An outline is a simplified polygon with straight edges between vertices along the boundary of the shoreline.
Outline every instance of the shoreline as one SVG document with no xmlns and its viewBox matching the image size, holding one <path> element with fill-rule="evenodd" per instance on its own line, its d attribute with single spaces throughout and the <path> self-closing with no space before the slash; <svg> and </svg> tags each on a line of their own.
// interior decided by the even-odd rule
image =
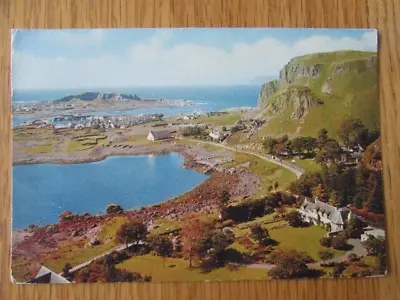
<svg viewBox="0 0 400 300">
<path fill-rule="evenodd" d="M 84 113 L 87 114 L 105 111 L 105 115 L 107 115 L 107 112 L 126 111 L 135 110 L 146 108 L 164 108 L 168 107 L 172 108 L 187 107 L 195 107 L 197 104 L 193 102 L 185 102 L 181 100 L 169 100 L 179 102 L 179 104 L 175 103 L 165 102 L 160 102 L 154 103 L 143 101 L 143 103 L 138 104 L 134 104 L 134 106 L 130 107 L 125 106 L 119 107 L 112 106 L 84 108 L 78 108 L 69 110 L 55 111 L 48 111 L 40 113 L 21 113 L 12 111 L 12 118 L 37 118 L 39 119 L 44 118 L 55 117 L 61 115 L 80 114 Z"/>
<path fill-rule="evenodd" d="M 194 170 L 198 172 L 203 172 L 205 166 L 196 161 L 196 157 L 199 156 L 205 152 L 209 153 L 210 157 L 214 155 L 212 152 L 205 150 L 201 147 L 197 146 L 190 146 L 177 144 L 171 141 L 163 142 L 158 149 L 146 149 L 146 152 L 141 149 L 130 149 L 131 151 L 126 153 L 114 152 L 105 154 L 101 156 L 88 158 L 78 161 L 69 162 L 58 160 L 44 162 L 43 160 L 26 163 L 20 162 L 12 165 L 47 164 L 57 164 L 62 165 L 99 162 L 115 156 L 130 156 L 153 155 L 163 155 L 175 152 L 182 156 L 184 162 L 180 167 Z M 223 172 L 213 171 L 214 172 L 203 181 L 185 192 L 176 196 L 162 201 L 158 203 L 146 205 L 142 205 L 138 207 L 125 210 L 123 214 L 132 215 L 136 215 L 137 217 L 147 219 L 147 211 L 157 211 L 159 215 L 163 215 L 170 205 L 175 206 L 179 200 L 190 194 L 211 184 L 216 184 L 218 181 L 220 176 L 229 176 Z M 95 214 L 91 216 L 100 220 L 103 218 L 107 218 L 107 214 L 104 213 L 100 215 Z M 28 232 L 26 228 L 13 228 L 11 232 Z M 41 224 L 39 228 L 44 228 L 57 224 L 57 223 Z M 198 205 L 206 207 L 208 203 L 197 203 Z M 167 217 L 168 215 L 163 216 Z"/>
<path fill-rule="evenodd" d="M 13 161 L 12 166 L 39 164 L 69 165 L 77 164 L 90 163 L 98 162 L 103 161 L 110 157 L 115 156 L 129 156 L 152 155 L 160 155 L 167 154 L 172 152 L 176 152 L 184 156 L 184 151 L 187 146 L 183 145 L 176 144 L 175 142 L 170 141 L 155 145 L 156 146 L 162 145 L 166 147 L 158 147 L 158 149 L 148 149 L 153 146 L 148 147 L 144 146 L 131 149 L 127 149 L 123 152 L 116 150 L 118 151 L 113 151 L 96 156 L 91 156 L 80 158 L 76 158 L 68 159 L 71 155 L 71 153 L 63 153 L 60 155 L 65 154 L 68 158 L 55 158 L 49 157 L 46 153 L 46 157 L 41 158 L 21 159 L 17 161 Z M 88 152 L 85 154 L 90 155 L 90 153 Z M 99 150 L 105 147 L 100 147 Z"/>
</svg>

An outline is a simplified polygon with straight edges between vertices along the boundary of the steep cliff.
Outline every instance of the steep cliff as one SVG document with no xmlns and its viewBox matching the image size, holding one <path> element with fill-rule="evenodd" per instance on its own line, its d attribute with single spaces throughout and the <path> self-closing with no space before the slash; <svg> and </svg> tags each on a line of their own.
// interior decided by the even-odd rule
<svg viewBox="0 0 400 300">
<path fill-rule="evenodd" d="M 289 86 L 280 93 L 275 94 L 268 102 L 266 109 L 273 114 L 277 114 L 282 113 L 286 110 L 291 110 L 291 119 L 298 120 L 304 117 L 307 113 L 309 109 L 315 106 L 323 103 L 323 101 L 314 95 L 312 91 L 307 87 L 295 87 Z"/>
<path fill-rule="evenodd" d="M 272 134 L 284 132 L 289 133 L 315 135 L 319 128 L 326 127 L 334 137 L 338 127 L 343 119 L 350 116 L 362 119 L 366 125 L 372 129 L 379 129 L 379 105 L 377 71 L 377 55 L 373 52 L 347 51 L 332 52 L 311 54 L 291 59 L 280 71 L 279 79 L 268 82 L 261 86 L 258 103 L 264 112 L 264 116 L 267 121 L 263 133 L 267 132 Z"/>
</svg>

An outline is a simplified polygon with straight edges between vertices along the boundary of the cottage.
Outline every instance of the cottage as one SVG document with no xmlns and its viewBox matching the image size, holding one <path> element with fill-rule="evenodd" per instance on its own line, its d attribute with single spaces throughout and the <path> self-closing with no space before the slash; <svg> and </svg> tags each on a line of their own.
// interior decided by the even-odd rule
<svg viewBox="0 0 400 300">
<path fill-rule="evenodd" d="M 165 139 L 171 138 L 171 133 L 168 131 L 150 131 L 147 137 L 147 139 L 151 141 L 155 141 Z"/>
<path fill-rule="evenodd" d="M 208 135 L 214 140 L 220 140 L 222 137 L 222 135 L 220 131 L 216 130 L 214 131 L 213 131 Z"/>
<path fill-rule="evenodd" d="M 363 242 L 367 240 L 371 236 L 377 238 L 381 237 L 384 238 L 385 238 L 385 231 L 381 229 L 374 229 L 370 230 L 365 230 L 363 234 L 361 236 L 361 241 Z"/>
<path fill-rule="evenodd" d="M 305 222 L 312 223 L 316 225 L 323 225 L 329 229 L 329 233 L 339 232 L 344 230 L 345 222 L 349 220 L 352 214 L 350 210 L 346 207 L 338 208 L 329 204 L 319 201 L 318 198 L 315 198 L 315 202 L 311 202 L 306 199 L 298 210 L 302 217 Z"/>
<path fill-rule="evenodd" d="M 44 266 L 42 266 L 37 274 L 35 278 L 27 282 L 28 283 L 60 283 L 64 284 L 66 283 L 70 283 L 70 281 L 69 281 L 60 275 L 55 273 Z"/>
</svg>

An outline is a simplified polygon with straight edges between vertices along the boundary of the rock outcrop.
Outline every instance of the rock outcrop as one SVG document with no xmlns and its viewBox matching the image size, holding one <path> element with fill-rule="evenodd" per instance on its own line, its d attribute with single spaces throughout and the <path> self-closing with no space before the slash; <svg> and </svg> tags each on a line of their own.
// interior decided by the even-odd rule
<svg viewBox="0 0 400 300">
<path fill-rule="evenodd" d="M 287 89 L 277 95 L 273 96 L 266 107 L 267 110 L 274 114 L 278 114 L 283 112 L 288 109 L 292 108 L 291 120 L 292 119 L 298 120 L 303 118 L 307 113 L 310 108 L 322 104 L 324 102 L 313 94 L 310 88 L 306 87 L 296 88 L 298 87 L 288 87 Z"/>
<path fill-rule="evenodd" d="M 262 85 L 261 90 L 259 96 L 259 105 L 261 105 L 273 95 L 279 88 L 279 80 L 272 80 Z"/>
<path fill-rule="evenodd" d="M 321 64 L 312 64 L 310 65 L 301 63 L 297 58 L 293 59 L 280 70 L 279 79 L 271 81 L 263 85 L 260 92 L 258 102 L 260 106 L 263 106 L 274 93 L 279 89 L 292 84 L 302 83 L 304 84 L 311 79 L 315 79 L 320 75 L 321 69 Z"/>
</svg>

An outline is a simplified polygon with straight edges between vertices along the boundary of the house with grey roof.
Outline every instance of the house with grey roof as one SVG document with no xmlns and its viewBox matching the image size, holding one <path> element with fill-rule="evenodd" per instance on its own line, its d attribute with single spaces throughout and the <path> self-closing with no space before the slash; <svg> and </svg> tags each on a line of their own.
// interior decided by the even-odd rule
<svg viewBox="0 0 400 300">
<path fill-rule="evenodd" d="M 147 139 L 151 141 L 155 141 L 165 139 L 171 138 L 171 132 L 167 131 L 150 131 L 147 137 Z"/>
<path fill-rule="evenodd" d="M 44 266 L 42 266 L 37 274 L 35 278 L 27 282 L 28 283 L 62 283 L 60 284 L 71 283 L 67 279 L 60 275 L 55 273 L 49 269 Z"/>
<path fill-rule="evenodd" d="M 351 217 L 352 213 L 347 207 L 338 208 L 327 203 L 321 201 L 315 198 L 314 202 L 310 201 L 306 198 L 301 206 L 298 210 L 304 221 L 312 224 L 324 226 L 329 229 L 329 234 L 331 234 L 343 231 L 345 228 L 345 224 Z"/>
</svg>

